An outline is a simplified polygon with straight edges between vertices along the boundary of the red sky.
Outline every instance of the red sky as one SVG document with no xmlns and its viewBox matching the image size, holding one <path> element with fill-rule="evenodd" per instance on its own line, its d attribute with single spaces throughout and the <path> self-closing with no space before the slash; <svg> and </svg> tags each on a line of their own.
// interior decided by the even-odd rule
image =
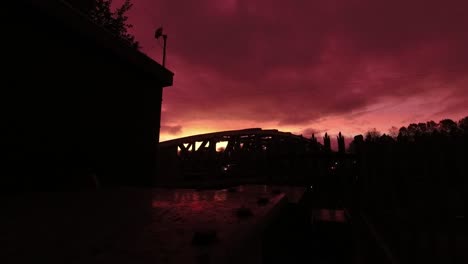
<svg viewBox="0 0 468 264">
<path fill-rule="evenodd" d="M 393 126 L 399 127 L 414 122 L 451 118 L 457 121 L 468 114 L 468 0 L 326 0 L 319 1 L 307 0 L 134 0 L 129 22 L 135 26 L 131 31 L 141 43 L 142 51 L 157 61 L 161 61 L 162 49 L 154 38 L 154 30 L 162 25 L 168 36 L 168 48 L 167 67 L 175 73 L 174 86 L 164 89 L 161 135 L 161 141 L 188 135 L 216 131 L 256 127 L 277 129 L 310 136 L 311 132 L 335 134 L 341 131 L 349 137 L 375 128 L 385 133 Z"/>
</svg>

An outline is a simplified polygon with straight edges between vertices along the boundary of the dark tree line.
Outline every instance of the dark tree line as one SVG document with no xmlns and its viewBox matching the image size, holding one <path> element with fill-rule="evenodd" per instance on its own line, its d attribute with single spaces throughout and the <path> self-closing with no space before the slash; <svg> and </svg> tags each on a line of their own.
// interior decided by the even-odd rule
<svg viewBox="0 0 468 264">
<path fill-rule="evenodd" d="M 457 245 L 449 244 L 460 239 L 459 218 L 465 214 L 468 189 L 467 185 L 468 171 L 468 116 L 457 122 L 447 119 L 436 122 L 416 123 L 400 128 L 397 135 L 390 136 L 374 130 L 370 131 L 363 136 L 356 136 L 350 147 L 351 151 L 357 154 L 360 165 L 357 186 L 357 204 L 360 210 L 373 219 L 386 234 L 389 241 L 393 241 L 393 245 L 400 250 L 399 255 L 404 259 L 419 252 L 419 256 L 434 257 L 433 253 L 447 250 L 446 254 L 456 256 L 451 250 L 457 250 Z M 447 241 L 444 250 L 439 241 Z M 466 242 L 466 236 L 461 239 Z M 409 253 L 408 248 L 414 249 Z"/>
</svg>

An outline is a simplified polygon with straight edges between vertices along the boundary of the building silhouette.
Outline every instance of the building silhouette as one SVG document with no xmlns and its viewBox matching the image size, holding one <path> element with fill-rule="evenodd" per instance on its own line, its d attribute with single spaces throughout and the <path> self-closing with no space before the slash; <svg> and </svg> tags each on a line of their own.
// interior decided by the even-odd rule
<svg viewBox="0 0 468 264">
<path fill-rule="evenodd" d="M 2 61 L 5 76 L 3 80 L 5 91 L 2 96 L 1 147 L 1 165 L 2 185 L 4 191 L 81 189 L 96 186 L 97 181 L 103 187 L 121 185 L 150 186 L 157 176 L 157 145 L 159 140 L 162 88 L 172 85 L 173 73 L 89 20 L 82 12 L 63 1 L 13 1 L 5 15 L 7 20 L 16 22 L 5 28 L 4 35 L 9 37 L 3 49 L 12 56 L 5 56 Z"/>
</svg>

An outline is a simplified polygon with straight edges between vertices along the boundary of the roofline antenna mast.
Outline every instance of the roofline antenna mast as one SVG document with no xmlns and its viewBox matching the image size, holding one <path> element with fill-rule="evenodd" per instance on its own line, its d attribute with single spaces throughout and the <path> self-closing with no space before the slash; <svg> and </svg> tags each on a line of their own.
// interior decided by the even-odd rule
<svg viewBox="0 0 468 264">
<path fill-rule="evenodd" d="M 164 44 L 163 45 L 163 59 L 162 63 L 163 67 L 165 67 L 166 55 L 167 36 L 167 34 L 163 34 L 163 27 L 159 27 L 155 32 L 155 38 L 158 39 L 161 37 L 163 37 Z"/>
</svg>

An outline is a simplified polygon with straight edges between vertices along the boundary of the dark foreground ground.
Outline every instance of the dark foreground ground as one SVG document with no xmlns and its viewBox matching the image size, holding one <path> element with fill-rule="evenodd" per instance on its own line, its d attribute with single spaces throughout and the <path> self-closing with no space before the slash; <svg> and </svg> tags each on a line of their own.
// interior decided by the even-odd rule
<svg viewBox="0 0 468 264">
<path fill-rule="evenodd" d="M 307 192 L 303 206 L 310 214 L 303 216 L 297 208 L 289 207 L 290 214 L 296 217 L 284 217 L 272 228 L 277 231 L 272 231 L 266 241 L 268 246 L 266 263 L 304 263 L 304 259 L 309 263 L 375 263 L 404 264 L 408 263 L 461 264 L 468 263 L 468 237 L 467 226 L 461 219 L 436 226 L 430 224 L 428 219 L 408 219 L 395 223 L 389 224 L 394 218 L 378 217 L 371 212 L 353 210 L 351 198 L 338 193 L 331 188 L 324 188 Z M 283 236 L 282 239 L 275 240 L 275 236 Z"/>
<path fill-rule="evenodd" d="M 272 226 L 265 239 L 265 263 L 318 263 L 322 264 L 355 263 L 397 263 L 383 243 L 378 242 L 373 229 L 358 214 L 354 215 L 349 209 L 344 206 L 343 202 L 331 193 L 307 191 L 304 203 L 288 208 L 289 212 Z"/>
<path fill-rule="evenodd" d="M 364 215 L 349 208 L 349 202 L 342 196 L 328 190 L 316 191 L 309 187 L 298 192 L 294 188 L 259 185 L 247 185 L 233 191 L 228 188 L 205 190 L 174 191 L 170 189 L 150 190 L 129 189 L 55 194 L 39 193 L 7 198 L 1 201 L 2 215 L 0 222 L 0 263 L 182 263 L 220 263 L 226 260 L 223 253 L 236 258 L 232 263 L 369 263 L 463 263 L 463 243 L 467 235 L 460 232 L 452 250 L 443 239 L 438 240 L 442 246 L 430 251 L 423 247 L 425 240 L 410 240 L 405 244 L 407 255 L 401 255 L 400 249 L 389 241 L 385 228 L 373 222 Z M 254 217 L 239 217 L 230 213 L 243 206 L 251 207 Z M 218 231 L 214 241 L 214 251 L 208 250 L 213 228 Z M 259 197 L 269 197 L 268 205 L 259 205 Z M 241 247 L 246 240 L 244 248 L 235 253 L 229 249 L 233 245 Z M 248 233 L 255 233 L 260 242 L 244 237 Z M 438 258 L 428 258 L 437 250 L 441 251 Z M 216 262 L 210 261 L 207 256 L 217 255 Z M 274 189 L 282 189 L 282 195 L 274 194 Z M 205 244 L 209 243 L 198 249 L 193 242 Z M 201 231 L 201 239 L 192 235 Z M 289 201 L 285 206 L 283 195 Z"/>
</svg>

